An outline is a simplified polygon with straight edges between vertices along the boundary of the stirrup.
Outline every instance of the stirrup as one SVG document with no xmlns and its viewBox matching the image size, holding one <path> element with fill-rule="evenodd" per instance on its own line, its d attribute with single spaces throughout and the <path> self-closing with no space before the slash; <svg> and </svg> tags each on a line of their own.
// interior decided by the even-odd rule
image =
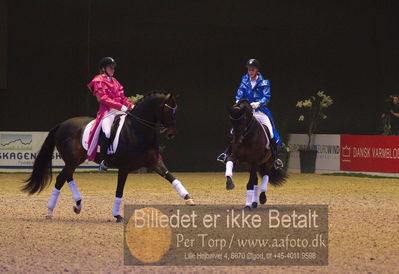
<svg viewBox="0 0 399 274">
<path fill-rule="evenodd" d="M 108 169 L 109 168 L 105 165 L 104 161 L 106 160 L 103 160 L 100 164 L 98 169 L 100 170 L 98 171 L 107 171 Z"/>
<path fill-rule="evenodd" d="M 274 168 L 277 169 L 281 169 L 285 166 L 284 165 L 281 159 L 277 158 L 274 162 Z"/>
<path fill-rule="evenodd" d="M 227 159 L 227 154 L 223 152 L 224 153 L 222 153 L 217 157 L 217 161 L 221 162 L 221 163 L 225 164 Z"/>
</svg>

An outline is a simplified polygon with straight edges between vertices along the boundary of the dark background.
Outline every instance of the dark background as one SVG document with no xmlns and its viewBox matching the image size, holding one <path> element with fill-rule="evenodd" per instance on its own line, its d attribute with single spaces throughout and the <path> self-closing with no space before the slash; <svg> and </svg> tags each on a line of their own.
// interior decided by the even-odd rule
<svg viewBox="0 0 399 274">
<path fill-rule="evenodd" d="M 15 131 L 47 131 L 57 123 L 74 116 L 95 116 L 98 106 L 96 100 L 87 90 L 86 85 L 96 73 L 98 60 L 104 56 L 113 56 L 118 62 L 116 77 L 124 85 L 126 96 L 158 89 L 180 94 L 177 138 L 171 142 L 166 141 L 165 157 L 171 170 L 180 171 L 214 171 L 223 168 L 214 160 L 227 144 L 228 123 L 225 106 L 232 103 L 236 90 L 245 71 L 244 65 L 247 59 L 254 57 L 261 61 L 263 75 L 271 81 L 272 99 L 270 107 L 280 132 L 303 133 L 306 129 L 297 122 L 296 101 L 322 89 L 336 101 L 328 112 L 328 119 L 320 126 L 318 133 L 374 134 L 377 128 L 383 100 L 390 94 L 399 92 L 399 6 L 397 1 L 150 1 L 57 0 L 12 1 L 0 0 L 0 130 Z"/>
</svg>

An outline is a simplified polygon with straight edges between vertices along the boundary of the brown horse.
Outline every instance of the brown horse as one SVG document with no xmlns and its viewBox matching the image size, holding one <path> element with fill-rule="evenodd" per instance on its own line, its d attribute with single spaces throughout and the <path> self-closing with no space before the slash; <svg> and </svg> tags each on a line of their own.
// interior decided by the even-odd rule
<svg viewBox="0 0 399 274">
<path fill-rule="evenodd" d="M 228 157 L 226 163 L 226 189 L 230 190 L 234 188 L 234 184 L 232 180 L 234 166 L 242 164 L 249 168 L 250 175 L 247 187 L 245 209 L 257 208 L 258 202 L 265 204 L 267 200 L 266 193 L 269 181 L 273 186 L 279 186 L 283 184 L 287 178 L 286 172 L 282 169 L 276 169 L 273 163 L 274 159 L 273 153 L 270 149 L 270 134 L 267 127 L 260 124 L 253 115 L 253 110 L 248 100 L 242 99 L 230 108 L 228 108 L 230 121 L 232 126 L 232 133 L 233 137 L 231 143 L 231 153 Z M 258 199 L 258 181 L 257 172 L 262 177 L 262 184 L 260 190 L 260 195 Z"/>
<path fill-rule="evenodd" d="M 118 223 L 123 220 L 120 211 L 124 187 L 129 172 L 145 167 L 156 172 L 169 181 L 186 203 L 192 206 L 194 203 L 184 186 L 168 171 L 164 164 L 159 150 L 158 135 L 157 130 L 161 127 L 168 138 L 173 138 L 176 133 L 176 119 L 177 105 L 174 97 L 171 93 L 152 92 L 140 100 L 132 111 L 128 111 L 120 134 L 118 146 L 114 154 L 110 156 L 109 161 L 112 167 L 118 169 L 118 179 L 114 204 L 112 212 Z M 82 145 L 82 137 L 85 127 L 94 118 L 88 117 L 77 117 L 62 122 L 51 129 L 35 160 L 32 173 L 22 190 L 30 194 L 39 193 L 50 184 L 52 173 L 52 155 L 55 146 L 66 164 L 57 177 L 54 189 L 48 203 L 48 217 L 52 216 L 61 189 L 67 180 L 73 196 L 76 203 L 73 208 L 76 214 L 80 213 L 82 205 L 82 197 L 73 179 L 73 174 L 76 168 L 87 159 L 87 152 Z M 96 158 L 94 162 L 99 163 L 101 159 Z"/>
</svg>

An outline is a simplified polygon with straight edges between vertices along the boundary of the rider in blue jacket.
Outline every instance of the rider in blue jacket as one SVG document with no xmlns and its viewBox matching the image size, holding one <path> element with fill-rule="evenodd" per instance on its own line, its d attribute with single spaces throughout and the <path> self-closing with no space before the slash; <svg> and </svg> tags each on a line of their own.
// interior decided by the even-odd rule
<svg viewBox="0 0 399 274">
<path fill-rule="evenodd" d="M 248 73 L 242 77 L 242 81 L 238 89 L 236 97 L 236 103 L 241 99 L 246 99 L 250 102 L 254 112 L 254 117 L 262 124 L 268 128 L 271 139 L 271 148 L 275 158 L 275 168 L 283 168 L 283 162 L 278 158 L 277 151 L 277 147 L 282 145 L 282 142 L 276 128 L 270 111 L 266 106 L 271 98 L 270 81 L 263 78 L 262 74 L 259 72 L 260 64 L 256 59 L 251 59 L 247 61 L 246 65 Z M 230 145 L 225 152 L 218 156 L 218 161 L 225 162 L 230 153 Z"/>
</svg>

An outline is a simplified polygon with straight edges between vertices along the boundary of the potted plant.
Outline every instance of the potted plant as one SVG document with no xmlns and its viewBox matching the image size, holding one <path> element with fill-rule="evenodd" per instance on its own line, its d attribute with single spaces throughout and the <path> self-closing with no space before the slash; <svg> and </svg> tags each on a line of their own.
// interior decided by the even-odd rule
<svg viewBox="0 0 399 274">
<path fill-rule="evenodd" d="M 327 118 L 326 109 L 333 104 L 333 99 L 322 91 L 318 91 L 316 95 L 312 96 L 308 99 L 301 101 L 297 101 L 296 107 L 299 108 L 302 113 L 299 117 L 298 121 L 307 123 L 307 129 L 308 141 L 307 145 L 304 149 L 300 149 L 300 163 L 301 173 L 315 173 L 315 167 L 317 154 L 317 150 L 311 147 L 312 138 L 320 122 L 321 121 Z"/>
</svg>

